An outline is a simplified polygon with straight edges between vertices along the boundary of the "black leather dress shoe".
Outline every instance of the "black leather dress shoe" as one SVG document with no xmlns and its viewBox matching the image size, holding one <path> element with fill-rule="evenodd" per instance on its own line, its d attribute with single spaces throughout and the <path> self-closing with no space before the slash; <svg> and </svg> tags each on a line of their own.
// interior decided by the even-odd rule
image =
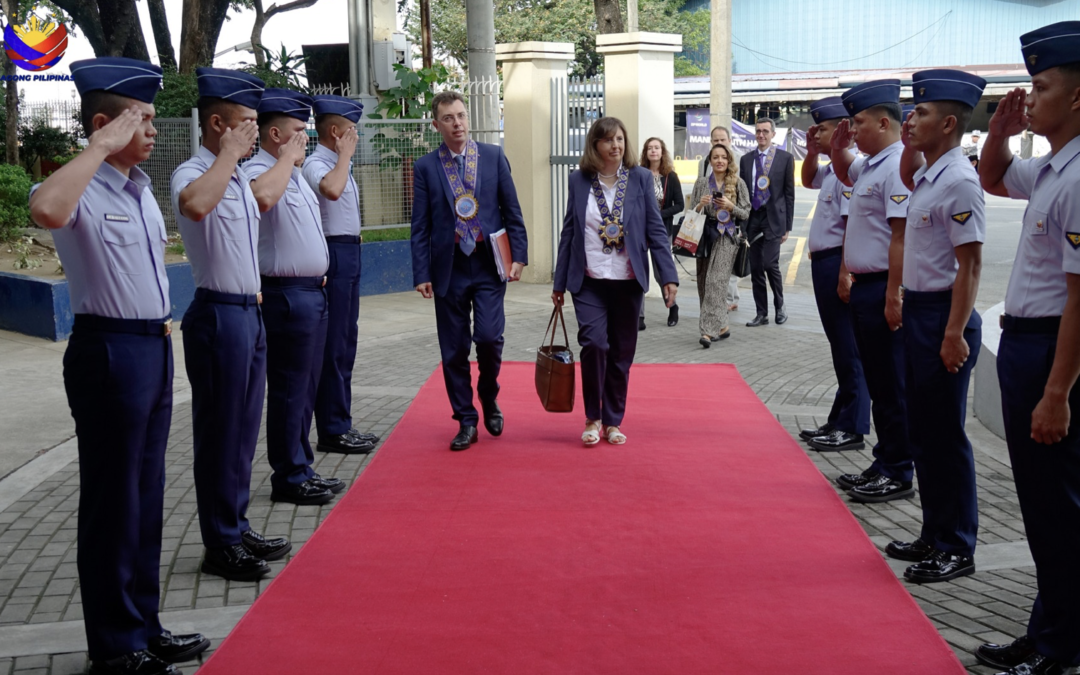
<svg viewBox="0 0 1080 675">
<path fill-rule="evenodd" d="M 868 469 L 859 474 L 842 474 L 835 480 L 843 489 L 848 490 L 864 485 L 876 479 L 881 475 L 876 472 Z"/>
<path fill-rule="evenodd" d="M 646 326 L 644 318 L 639 316 L 638 329 L 639 331 L 643 331 L 646 330 Z"/>
<path fill-rule="evenodd" d="M 279 488 L 275 487 L 271 494 L 271 501 L 292 503 L 298 505 L 319 505 L 329 503 L 333 498 L 333 493 L 328 489 L 320 486 L 308 480 L 298 485 L 290 485 Z"/>
<path fill-rule="evenodd" d="M 677 325 L 679 320 L 679 309 L 677 304 L 669 308 L 669 314 L 667 324 L 669 327 L 673 327 Z"/>
<path fill-rule="evenodd" d="M 1033 640 L 1029 636 L 1025 635 L 1008 644 L 1002 645 L 987 643 L 979 646 L 973 652 L 976 658 L 981 664 L 991 667 L 1004 670 L 1018 666 L 1036 654 Z"/>
<path fill-rule="evenodd" d="M 326 478 L 316 473 L 309 481 L 316 486 L 324 488 L 328 490 L 333 494 L 337 494 L 341 492 L 345 489 L 346 485 L 343 480 L 334 477 Z"/>
<path fill-rule="evenodd" d="M 373 443 L 377 443 L 381 438 L 376 434 L 364 432 L 363 434 L 354 428 L 350 428 L 347 434 L 359 440 Z"/>
<path fill-rule="evenodd" d="M 861 503 L 881 503 L 897 499 L 907 498 L 914 495 L 914 489 L 911 482 L 900 482 L 884 476 L 879 476 L 863 485 L 851 489 L 848 493 L 852 500 Z"/>
<path fill-rule="evenodd" d="M 206 549 L 201 569 L 203 573 L 210 574 L 236 581 L 252 581 L 260 579 L 271 571 L 269 564 L 251 555 L 241 543 L 236 545 L 217 549 Z"/>
<path fill-rule="evenodd" d="M 785 312 L 781 311 L 776 313 L 775 322 L 778 326 L 783 324 L 789 319 Z"/>
<path fill-rule="evenodd" d="M 768 317 L 763 315 L 757 315 L 754 319 L 746 324 L 747 327 L 756 327 L 766 325 L 769 323 Z"/>
<path fill-rule="evenodd" d="M 808 441 L 814 438 L 827 435 L 832 432 L 834 428 L 831 423 L 826 423 L 826 424 L 816 429 L 806 429 L 800 430 L 799 435 L 801 439 Z"/>
<path fill-rule="evenodd" d="M 169 663 L 177 663 L 192 660 L 209 647 L 212 642 L 200 633 L 174 635 L 164 629 L 162 634 L 149 640 L 147 650 L 155 657 Z"/>
<path fill-rule="evenodd" d="M 468 449 L 472 444 L 477 442 L 478 436 L 476 427 L 464 425 L 460 427 L 459 431 L 450 444 L 450 449 L 454 451 L 459 451 Z"/>
<path fill-rule="evenodd" d="M 486 403 L 482 403 L 484 425 L 487 431 L 493 436 L 501 436 L 504 426 L 504 418 L 501 410 L 496 401 L 491 401 Z"/>
<path fill-rule="evenodd" d="M 997 675 L 1080 675 L 1080 667 L 1063 665 L 1039 654 L 1034 654 L 1021 663 Z"/>
<path fill-rule="evenodd" d="M 808 445 L 811 447 L 820 451 L 835 451 L 862 450 L 865 446 L 862 435 L 850 433 L 836 429 L 826 435 L 813 438 L 809 440 Z"/>
<path fill-rule="evenodd" d="M 144 650 L 143 650 L 105 661 L 93 661 L 87 675 L 182 675 L 182 671 Z"/>
<path fill-rule="evenodd" d="M 278 560 L 286 555 L 292 548 L 291 543 L 286 537 L 265 538 L 262 534 L 251 529 L 241 534 L 243 547 L 250 555 L 261 560 L 268 561 Z"/>
<path fill-rule="evenodd" d="M 317 445 L 317 449 L 322 452 L 348 454 L 366 454 L 371 452 L 375 446 L 374 442 L 364 440 L 346 433 L 340 435 L 323 438 L 319 438 Z"/>
<path fill-rule="evenodd" d="M 890 557 L 896 559 L 911 562 L 920 562 L 927 559 L 934 551 L 933 547 L 928 544 L 919 538 L 911 542 L 892 541 L 885 547 L 885 553 Z"/>
<path fill-rule="evenodd" d="M 915 583 L 931 583 L 942 582 L 973 574 L 975 570 L 974 560 L 972 556 L 950 554 L 942 551 L 935 550 L 927 559 L 910 566 L 906 569 L 904 575 L 905 579 Z"/>
</svg>

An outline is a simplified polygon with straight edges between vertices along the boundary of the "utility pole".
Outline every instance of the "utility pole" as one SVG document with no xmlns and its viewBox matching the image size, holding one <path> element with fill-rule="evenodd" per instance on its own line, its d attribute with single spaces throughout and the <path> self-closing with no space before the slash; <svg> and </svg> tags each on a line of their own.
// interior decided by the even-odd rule
<svg viewBox="0 0 1080 675">
<path fill-rule="evenodd" d="M 433 63 L 431 32 L 430 5 L 430 0 L 419 0 L 421 36 L 422 61 L 423 68 L 431 68 Z"/>
<path fill-rule="evenodd" d="M 498 143 L 500 115 L 495 53 L 494 12 L 494 0 L 466 0 L 467 46 L 469 89 L 470 126 L 474 131 L 474 139 L 481 142 Z"/>
<path fill-rule="evenodd" d="M 731 29 L 732 23 L 731 0 L 711 0 L 710 63 L 710 127 L 723 126 L 730 130 L 732 121 L 731 106 L 732 80 L 731 45 Z"/>
<path fill-rule="evenodd" d="M 373 94 L 371 83 L 371 68 L 370 61 L 372 32 L 369 4 L 368 0 L 347 0 L 349 34 L 350 96 L 354 97 L 370 98 Z"/>
</svg>

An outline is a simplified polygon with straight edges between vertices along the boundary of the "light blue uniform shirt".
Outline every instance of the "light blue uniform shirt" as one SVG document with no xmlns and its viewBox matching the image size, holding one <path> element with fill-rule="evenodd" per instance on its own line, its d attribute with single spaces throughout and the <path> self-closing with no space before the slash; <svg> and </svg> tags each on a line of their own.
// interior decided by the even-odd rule
<svg viewBox="0 0 1080 675">
<path fill-rule="evenodd" d="M 808 245 L 811 253 L 843 246 L 846 224 L 843 218 L 846 213 L 844 209 L 843 185 L 835 176 L 832 164 L 818 166 L 813 182 L 812 187 L 819 190 L 818 199 L 808 238 Z"/>
<path fill-rule="evenodd" d="M 899 166 L 903 145 L 898 141 L 872 157 L 858 157 L 849 170 L 849 177 L 854 180 L 849 209 L 844 255 L 847 268 L 852 274 L 881 272 L 889 270 L 889 249 L 892 233 L 888 220 L 892 218 L 906 218 L 910 193 L 900 178 Z"/>
<path fill-rule="evenodd" d="M 934 292 L 952 289 L 959 266 L 955 253 L 955 247 L 974 242 L 984 243 L 986 230 L 984 196 L 977 173 L 958 146 L 944 154 L 931 166 L 923 166 L 914 175 L 915 187 L 909 200 L 904 249 L 903 284 L 906 289 L 922 292 Z"/>
<path fill-rule="evenodd" d="M 361 221 L 359 206 L 359 191 L 352 174 L 352 165 L 350 160 L 347 182 L 343 192 L 337 201 L 331 200 L 323 196 L 319 190 L 319 186 L 323 178 L 337 165 L 338 153 L 319 144 L 304 162 L 302 173 L 312 191 L 317 195 L 322 221 L 324 236 L 360 235 Z"/>
<path fill-rule="evenodd" d="M 53 231 L 54 242 L 68 282 L 72 311 L 76 314 L 88 314 L 119 319 L 161 319 L 170 313 L 169 285 L 163 262 L 167 238 L 163 217 L 151 191 L 149 177 L 137 167 L 131 169 L 129 178 L 107 163 L 102 163 L 84 192 L 65 226 Z"/>
<path fill-rule="evenodd" d="M 220 202 L 201 222 L 192 221 L 180 214 L 179 195 L 189 185 L 208 171 L 217 157 L 205 147 L 200 147 L 196 154 L 173 172 L 171 183 L 171 196 L 172 206 L 191 266 L 196 287 L 220 292 L 250 295 L 258 293 L 261 287 L 257 255 L 257 245 L 260 216 L 258 205 L 249 186 L 250 179 L 242 167 L 237 167 Z"/>
<path fill-rule="evenodd" d="M 1004 184 L 1011 198 L 1029 200 L 1023 219 L 1023 230 L 1005 298 L 1005 312 L 1011 316 L 1028 317 L 1062 316 L 1067 298 L 1066 274 L 1080 274 L 1080 159 L 1080 136 L 1073 139 L 1056 154 L 1026 160 L 1014 159 L 1004 177 Z"/>
<path fill-rule="evenodd" d="M 316 277 L 325 275 L 329 261 L 327 247 L 322 228 L 318 200 L 302 176 L 300 170 L 294 167 L 284 194 L 274 207 L 261 215 L 258 245 L 258 257 L 260 270 L 263 275 L 275 277 Z M 243 166 L 247 176 L 254 180 L 276 165 L 277 159 L 264 149 Z"/>
</svg>

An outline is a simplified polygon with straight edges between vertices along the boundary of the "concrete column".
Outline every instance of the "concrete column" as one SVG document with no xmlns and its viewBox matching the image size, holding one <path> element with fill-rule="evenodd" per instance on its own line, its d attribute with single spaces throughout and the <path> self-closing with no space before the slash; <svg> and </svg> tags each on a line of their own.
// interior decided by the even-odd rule
<svg viewBox="0 0 1080 675">
<path fill-rule="evenodd" d="M 552 252 L 554 243 L 550 157 L 552 153 L 550 128 L 553 114 L 566 116 L 566 110 L 553 111 L 551 104 L 551 81 L 556 78 L 565 78 L 574 55 L 574 45 L 570 43 L 525 42 L 496 45 L 496 59 L 503 64 L 504 150 L 511 166 L 529 238 L 529 264 L 524 271 L 523 280 L 532 283 L 551 283 L 554 266 Z"/>
<path fill-rule="evenodd" d="M 732 118 L 731 106 L 732 72 L 731 36 L 732 18 L 731 0 L 711 0 L 710 63 L 710 129 L 720 125 L 727 128 L 730 134 Z"/>
<path fill-rule="evenodd" d="M 645 138 L 660 137 L 671 152 L 674 145 L 674 54 L 682 51 L 682 36 L 677 34 L 634 32 L 630 33 L 598 35 L 596 39 L 597 51 L 604 56 L 605 115 L 619 118 L 626 125 L 629 137 L 627 151 L 639 157 Z M 651 297 L 662 296 L 654 274 L 650 274 L 650 289 L 647 295 Z"/>
<path fill-rule="evenodd" d="M 392 35 L 397 32 L 396 13 L 396 4 L 395 0 L 372 0 L 371 6 L 372 10 L 372 39 L 377 42 L 382 41 L 388 41 L 392 39 Z"/>
</svg>

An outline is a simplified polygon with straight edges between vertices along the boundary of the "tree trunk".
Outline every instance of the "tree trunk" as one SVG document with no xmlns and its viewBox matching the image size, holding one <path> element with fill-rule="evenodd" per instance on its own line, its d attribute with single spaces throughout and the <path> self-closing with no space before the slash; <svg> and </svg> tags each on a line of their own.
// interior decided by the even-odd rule
<svg viewBox="0 0 1080 675">
<path fill-rule="evenodd" d="M 179 67 L 181 73 L 192 73 L 198 67 L 212 65 L 216 46 L 229 6 L 229 0 L 183 0 L 180 60 Z"/>
<path fill-rule="evenodd" d="M 18 166 L 20 162 L 18 140 L 18 105 L 19 101 L 18 90 L 18 82 L 13 78 L 17 72 L 17 66 L 4 54 L 0 57 L 3 61 L 3 74 L 9 77 L 5 83 L 6 97 L 5 104 L 6 108 L 5 153 L 4 161 L 9 164 Z"/>
<path fill-rule="evenodd" d="M 251 35 L 251 43 L 257 67 L 266 67 L 266 58 L 262 43 L 262 33 L 266 20 L 261 0 L 252 0 L 253 7 L 255 12 L 255 18 Z"/>
<path fill-rule="evenodd" d="M 148 0 L 148 8 L 160 66 L 165 70 L 177 71 L 177 65 L 175 53 L 171 40 L 171 36 L 164 4 L 164 0 Z"/>
<path fill-rule="evenodd" d="M 618 0 L 593 0 L 597 23 L 598 33 L 603 34 L 621 33 L 624 32 L 624 26 Z"/>
<path fill-rule="evenodd" d="M 74 23 L 81 30 L 81 36 L 88 40 L 96 56 L 111 56 L 102 26 L 98 4 L 92 0 L 54 0 L 54 4 L 64 10 L 71 16 Z"/>
<path fill-rule="evenodd" d="M 150 61 L 148 51 L 134 0 L 98 0 L 100 21 L 106 41 L 109 56 L 119 56 L 146 61 Z"/>
</svg>

